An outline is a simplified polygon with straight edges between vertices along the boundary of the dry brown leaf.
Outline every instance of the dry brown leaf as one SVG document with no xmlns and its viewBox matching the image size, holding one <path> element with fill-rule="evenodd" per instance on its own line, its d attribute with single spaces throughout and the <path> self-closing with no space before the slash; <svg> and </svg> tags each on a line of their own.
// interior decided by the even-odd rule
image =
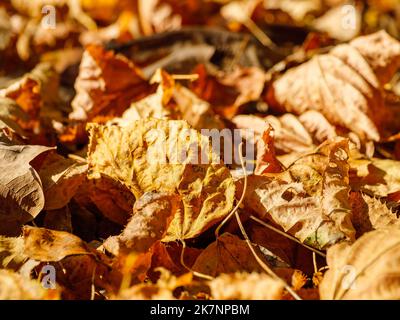
<svg viewBox="0 0 400 320">
<path fill-rule="evenodd" d="M 400 299 L 400 291 L 399 287 L 400 281 L 399 272 L 399 261 L 400 231 L 397 225 L 390 228 L 368 232 L 350 246 L 344 243 L 331 247 L 328 251 L 327 258 L 329 269 L 325 274 L 324 278 L 319 288 L 320 290 L 321 299 L 350 300 L 361 300 L 372 299 L 377 300 Z"/>
<path fill-rule="evenodd" d="M 15 233 L 16 231 L 15 227 L 36 217 L 44 207 L 45 200 L 41 181 L 39 175 L 30 163 L 41 154 L 53 149 L 45 146 L 13 145 L 0 142 L 0 219 L 2 222 L 0 228 L 0 233 L 4 234 Z"/>
<path fill-rule="evenodd" d="M 217 300 L 280 300 L 282 297 L 284 288 L 282 282 L 272 278 L 266 274 L 254 273 L 238 273 L 231 274 L 222 274 L 208 283 L 211 289 L 211 297 Z"/>
<path fill-rule="evenodd" d="M 257 147 L 257 151 L 256 166 L 254 173 L 257 175 L 261 175 L 267 173 L 278 173 L 282 171 L 282 166 L 277 159 L 276 156 L 274 141 L 274 131 L 272 127 L 267 123 L 264 126 L 264 130 L 261 137 L 256 142 Z"/>
<path fill-rule="evenodd" d="M 11 99 L 0 97 L 0 130 L 9 129 L 16 133 L 21 137 L 25 135 L 24 131 L 19 124 L 19 122 L 25 123 L 25 124 L 29 122 L 29 117 L 15 101 Z"/>
<path fill-rule="evenodd" d="M 137 200 L 144 192 L 153 191 L 178 193 L 182 198 L 184 210 L 179 210 L 172 221 L 164 240 L 172 240 L 192 238 L 198 235 L 225 217 L 232 207 L 235 187 L 228 169 L 219 163 L 210 147 L 208 138 L 190 128 L 186 122 L 182 121 L 150 120 L 133 122 L 129 127 L 90 125 L 90 142 L 88 155 L 89 171 L 88 175 L 90 179 L 100 179 L 108 177 L 118 182 L 133 193 Z M 193 164 L 200 161 L 198 150 L 202 150 L 204 158 L 209 164 Z"/>
<path fill-rule="evenodd" d="M 185 87 L 178 84 L 176 84 L 173 93 L 173 97 L 177 104 L 177 108 L 178 108 L 182 115 L 182 119 L 187 121 L 192 127 L 198 130 L 205 129 L 222 129 L 226 127 L 220 118 L 213 110 L 210 104 L 196 96 L 194 93 Z"/>
<path fill-rule="evenodd" d="M 131 218 L 121 234 L 117 238 L 122 246 L 131 251 L 146 252 L 157 240 L 161 240 L 165 235 L 170 223 L 174 217 L 177 210 L 182 210 L 181 205 L 181 199 L 177 194 L 149 192 L 142 195 L 135 204 Z"/>
<path fill-rule="evenodd" d="M 87 47 L 83 55 L 80 67 L 79 75 L 75 83 L 75 88 L 77 93 L 72 103 L 73 112 L 69 115 L 72 120 L 87 121 L 93 120 L 97 116 L 106 116 L 111 117 L 120 116 L 129 106 L 131 102 L 138 100 L 149 92 L 149 84 L 142 78 L 140 70 L 131 62 L 125 57 L 106 50 L 99 46 L 92 45 Z"/>
<path fill-rule="evenodd" d="M 40 282 L 36 280 L 32 280 L 21 275 L 13 272 L 9 270 L 0 270 L 0 300 L 55 300 L 59 299 L 59 292 L 53 289 L 51 290 L 44 288 Z"/>
<path fill-rule="evenodd" d="M 195 271 L 215 277 L 223 273 L 248 272 L 262 272 L 263 270 L 253 255 L 248 246 L 247 243 L 236 236 L 229 233 L 224 233 L 214 242 L 209 245 L 197 258 L 192 268 Z M 262 257 L 261 251 L 258 251 L 259 256 Z"/>
<path fill-rule="evenodd" d="M 361 156 L 357 153 L 356 155 L 352 152 L 349 162 L 350 168 L 350 183 L 353 190 L 366 192 L 381 197 L 385 197 L 400 190 L 400 162 L 395 160 L 387 159 L 373 158 L 369 159 L 365 156 Z"/>
<path fill-rule="evenodd" d="M 25 226 L 23 230 L 24 244 L 24 254 L 32 259 L 45 262 L 55 261 L 59 261 L 70 255 L 93 255 L 93 253 L 86 243 L 76 236 L 67 232 L 50 230 L 50 229 L 31 227 Z"/>
<path fill-rule="evenodd" d="M 352 208 L 352 222 L 357 232 L 357 237 L 358 237 L 365 233 L 376 229 L 380 229 L 388 227 L 392 225 L 399 225 L 399 220 L 395 212 L 392 211 L 382 200 L 363 194 L 357 192 L 353 192 L 350 197 Z"/>
<path fill-rule="evenodd" d="M 65 206 L 75 194 L 81 183 L 84 181 L 87 169 L 87 164 L 70 159 L 65 158 L 54 153 L 52 153 L 46 157 L 38 172 L 42 182 L 45 199 L 44 209 L 49 210 L 59 209 Z"/>
<path fill-rule="evenodd" d="M 398 118 L 392 115 L 392 109 L 385 107 L 382 89 L 385 83 L 389 81 L 400 64 L 400 43 L 383 31 L 374 34 L 358 38 L 347 44 L 337 46 L 327 54 L 314 56 L 310 61 L 288 71 L 279 79 L 274 81 L 271 103 L 283 107 L 286 111 L 301 114 L 309 110 L 315 110 L 321 112 L 331 123 L 342 126 L 356 133 L 362 138 L 378 141 L 390 134 L 390 130 L 398 130 Z M 387 48 L 383 54 L 381 47 Z"/>
<path fill-rule="evenodd" d="M 345 139 L 324 144 L 316 154 L 320 162 L 316 164 L 322 169 L 321 173 L 311 166 L 316 163 L 312 156 L 308 159 L 309 163 L 305 162 L 297 167 L 291 167 L 289 171 L 295 182 L 283 180 L 283 176 L 271 177 L 264 177 L 254 176 L 250 178 L 244 202 L 245 206 L 255 211 L 261 219 L 268 219 L 280 225 L 283 229 L 297 238 L 304 243 L 320 249 L 325 248 L 341 240 L 354 240 L 354 230 L 350 220 L 351 214 L 348 195 L 350 189 L 348 185 L 347 141 Z M 301 161 L 306 161 L 304 157 Z"/>
<path fill-rule="evenodd" d="M 43 110 L 41 109 L 51 109 L 53 105 L 58 102 L 58 97 L 59 77 L 50 64 L 46 63 L 43 63 L 38 65 L 29 73 L 6 89 L 0 90 L 0 96 L 12 99 L 33 119 L 37 119 Z"/>
<path fill-rule="evenodd" d="M 0 236 L 0 266 L 9 269 L 17 270 L 24 262 L 28 258 L 23 254 L 24 248 L 24 241 L 22 237 L 8 237 Z"/>
</svg>

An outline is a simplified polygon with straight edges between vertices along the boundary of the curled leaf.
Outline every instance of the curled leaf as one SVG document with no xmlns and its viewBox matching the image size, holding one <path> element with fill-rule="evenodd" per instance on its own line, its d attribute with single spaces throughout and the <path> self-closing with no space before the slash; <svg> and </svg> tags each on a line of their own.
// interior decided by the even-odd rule
<svg viewBox="0 0 400 320">
<path fill-rule="evenodd" d="M 367 299 L 376 300 L 400 299 L 400 278 L 398 273 L 399 263 L 400 230 L 397 225 L 386 229 L 372 231 L 367 233 L 357 240 L 354 244 L 350 245 L 343 243 L 332 247 L 328 250 L 327 259 L 329 270 L 325 273 L 324 278 L 320 286 L 320 291 L 321 299 L 349 300 L 363 300 Z"/>
<path fill-rule="evenodd" d="M 382 89 L 384 84 L 389 81 L 400 64 L 400 43 L 382 31 L 374 34 L 358 38 L 347 44 L 343 44 L 336 47 L 328 54 L 314 56 L 311 60 L 286 72 L 282 77 L 274 82 L 272 104 L 279 105 L 289 112 L 301 114 L 309 110 L 315 110 L 321 112 L 331 123 L 342 126 L 356 133 L 362 138 L 378 141 L 387 136 L 389 131 L 398 129 L 399 123 L 397 119 L 392 113 L 392 109 L 385 107 Z M 381 48 L 388 48 L 383 55 Z"/>
<path fill-rule="evenodd" d="M 89 129 L 90 135 L 90 141 L 88 157 L 89 168 L 88 177 L 97 180 L 108 177 L 130 190 L 137 200 L 143 193 L 151 191 L 176 193 L 181 197 L 184 209 L 179 211 L 171 222 L 164 240 L 185 239 L 195 237 L 225 217 L 232 207 L 235 187 L 228 169 L 219 163 L 218 156 L 212 152 L 208 138 L 191 128 L 183 121 L 171 121 L 151 119 L 143 121 L 135 121 L 128 127 L 91 125 Z M 199 164 L 203 161 L 209 164 Z"/>
</svg>

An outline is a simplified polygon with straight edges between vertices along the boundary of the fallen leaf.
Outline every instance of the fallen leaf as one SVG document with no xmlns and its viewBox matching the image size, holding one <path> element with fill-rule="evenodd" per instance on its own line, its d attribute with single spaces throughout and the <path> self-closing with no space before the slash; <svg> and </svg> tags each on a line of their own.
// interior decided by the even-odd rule
<svg viewBox="0 0 400 320">
<path fill-rule="evenodd" d="M 245 241 L 232 234 L 224 233 L 214 242 L 209 245 L 197 258 L 192 268 L 194 271 L 214 277 L 224 273 L 247 272 L 263 272 L 263 270 L 253 255 Z M 257 250 L 260 257 L 262 257 L 261 251 Z"/>
<path fill-rule="evenodd" d="M 257 141 L 257 150 L 256 167 L 254 173 L 257 175 L 261 175 L 265 173 L 278 173 L 282 171 L 282 166 L 277 159 L 275 150 L 274 141 L 274 131 L 272 127 L 267 123 L 264 127 L 264 131 L 261 137 Z"/>
<path fill-rule="evenodd" d="M 228 169 L 216 161 L 216 156 L 209 147 L 209 142 L 207 138 L 188 126 L 184 121 L 153 120 L 137 121 L 127 127 L 91 125 L 89 129 L 90 135 L 90 142 L 88 156 L 89 169 L 88 173 L 89 179 L 99 179 L 103 176 L 107 176 L 120 183 L 131 191 L 137 200 L 145 192 L 152 191 L 177 193 L 182 198 L 184 210 L 179 211 L 171 222 L 164 240 L 170 241 L 195 237 L 225 217 L 232 207 L 235 187 Z M 197 164 L 202 150 L 207 164 Z"/>
<path fill-rule="evenodd" d="M 348 184 L 347 141 L 343 139 L 335 142 L 327 143 L 320 147 L 318 154 L 318 163 L 310 156 L 308 165 L 301 165 L 297 168 L 291 167 L 289 172 L 295 181 L 286 181 L 279 177 L 264 177 L 254 176 L 250 177 L 244 201 L 245 206 L 253 210 L 260 219 L 268 219 L 279 225 L 287 232 L 306 244 L 322 249 L 342 240 L 354 240 L 354 229 L 350 221 L 351 213 L 348 197 L 350 189 Z M 321 174 L 310 165 L 315 163 L 323 168 Z M 325 164 L 320 158 L 325 157 Z"/>
<path fill-rule="evenodd" d="M 45 198 L 45 202 L 44 209 L 49 210 L 59 209 L 65 206 L 75 194 L 80 184 L 84 181 L 87 169 L 87 164 L 70 159 L 64 158 L 54 153 L 52 153 L 46 157 L 38 172 L 41 179 Z"/>
<path fill-rule="evenodd" d="M 33 259 L 45 262 L 55 261 L 59 261 L 70 255 L 93 255 L 93 253 L 84 241 L 83 241 L 78 237 L 70 233 L 42 228 L 38 228 L 25 226 L 23 230 L 24 244 L 24 254 L 32 259 Z"/>
<path fill-rule="evenodd" d="M 276 280 L 265 274 L 254 273 L 241 273 L 228 274 L 222 274 L 208 283 L 211 289 L 211 296 L 217 300 L 280 300 L 282 297 L 284 288 L 282 282 Z"/>
<path fill-rule="evenodd" d="M 31 165 L 30 162 L 43 153 L 53 149 L 45 146 L 15 145 L 7 144 L 0 142 L 0 204 L 0 219 L 2 222 L 1 233 L 7 232 L 15 232 L 11 226 L 7 226 L 7 223 L 16 224 L 22 224 L 31 220 L 37 216 L 44 207 L 45 201 L 41 180 L 37 172 Z"/>
<path fill-rule="evenodd" d="M 349 43 L 337 46 L 327 54 L 314 56 L 311 60 L 286 72 L 283 76 L 274 82 L 270 96 L 273 97 L 269 103 L 283 107 L 286 111 L 301 114 L 309 110 L 316 110 L 323 114 L 331 123 L 345 127 L 357 134 L 362 138 L 377 141 L 388 135 L 388 131 L 398 129 L 399 123 L 391 113 L 391 109 L 385 107 L 382 88 L 385 83 L 390 80 L 400 64 L 400 43 L 382 31 L 374 34 L 357 38 Z M 382 46 L 388 48 L 385 54 L 381 54 Z"/>
<path fill-rule="evenodd" d="M 128 108 L 131 102 L 136 101 L 143 97 L 149 90 L 149 85 L 142 77 L 139 69 L 125 57 L 106 50 L 99 46 L 87 46 L 83 55 L 80 67 L 79 75 L 75 83 L 75 88 L 77 93 L 72 103 L 73 112 L 69 115 L 72 120 L 89 121 L 93 119 L 97 116 L 108 116 L 112 117 L 119 116 Z"/>
<path fill-rule="evenodd" d="M 368 232 L 351 245 L 344 243 L 335 245 L 328 250 L 327 255 L 327 259 L 329 270 L 325 273 L 324 278 L 319 288 L 321 299 L 348 300 L 380 300 L 399 299 L 400 295 L 399 287 L 398 264 L 400 230 L 397 225 L 390 228 Z"/>
<path fill-rule="evenodd" d="M 122 246 L 131 251 L 146 252 L 157 240 L 161 240 L 165 235 L 170 223 L 174 217 L 177 210 L 182 210 L 180 198 L 178 195 L 169 193 L 158 193 L 151 192 L 147 193 L 144 193 L 137 201 L 134 206 L 132 216 L 128 223 L 122 232 L 117 238 Z"/>
<path fill-rule="evenodd" d="M 367 232 L 377 229 L 381 229 L 386 228 L 392 225 L 399 225 L 399 220 L 395 212 L 394 212 L 381 200 L 377 198 L 371 197 L 365 194 L 353 192 L 350 198 L 352 207 L 352 222 L 357 232 L 357 237 L 358 237 Z"/>
</svg>

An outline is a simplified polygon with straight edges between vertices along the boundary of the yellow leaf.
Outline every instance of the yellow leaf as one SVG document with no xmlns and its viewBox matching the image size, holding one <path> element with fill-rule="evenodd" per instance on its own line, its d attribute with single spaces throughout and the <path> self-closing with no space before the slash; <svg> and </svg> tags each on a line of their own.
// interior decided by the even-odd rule
<svg viewBox="0 0 400 320">
<path fill-rule="evenodd" d="M 173 121 L 151 119 L 142 121 L 135 121 L 128 127 L 89 125 L 90 139 L 88 155 L 89 170 L 88 175 L 89 179 L 101 179 L 105 177 L 111 178 L 132 192 L 137 200 L 146 192 L 152 191 L 176 193 L 181 196 L 184 209 L 178 210 L 168 229 L 167 234 L 164 240 L 186 239 L 195 237 L 225 217 L 232 208 L 235 188 L 232 178 L 228 169 L 220 163 L 218 156 L 212 152 L 209 140 L 193 129 L 184 121 Z"/>
</svg>

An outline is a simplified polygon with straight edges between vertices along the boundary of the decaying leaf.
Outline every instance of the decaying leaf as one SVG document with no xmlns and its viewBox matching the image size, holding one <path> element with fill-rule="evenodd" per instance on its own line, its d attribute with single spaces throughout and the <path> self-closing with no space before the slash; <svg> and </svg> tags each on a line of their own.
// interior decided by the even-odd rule
<svg viewBox="0 0 400 320">
<path fill-rule="evenodd" d="M 0 236 L 0 264 L 2 267 L 11 269 L 15 270 L 22 265 L 22 263 L 28 258 L 23 254 L 24 248 L 24 241 L 22 237 L 8 237 Z"/>
<path fill-rule="evenodd" d="M 267 123 L 264 127 L 264 131 L 261 136 L 257 141 L 257 156 L 256 163 L 255 174 L 260 175 L 267 173 L 277 173 L 282 171 L 282 166 L 277 159 L 275 150 L 274 141 L 274 131 L 272 127 Z"/>
<path fill-rule="evenodd" d="M 81 62 L 79 75 L 75 84 L 75 88 L 77 93 L 72 103 L 73 112 L 69 115 L 71 119 L 83 121 L 89 121 L 93 119 L 97 116 L 107 116 L 112 117 L 119 116 L 129 107 L 130 103 L 139 99 L 149 91 L 148 84 L 142 77 L 139 69 L 131 62 L 121 55 L 117 55 L 98 46 L 89 46 L 84 53 Z"/>
<path fill-rule="evenodd" d="M 208 283 L 211 289 L 211 294 L 214 299 L 221 300 L 281 300 L 283 293 L 283 287 L 282 282 L 276 280 L 265 274 L 254 273 L 244 273 L 222 274 Z"/>
<path fill-rule="evenodd" d="M 399 225 L 399 220 L 395 212 L 394 212 L 381 200 L 367 195 L 354 192 L 351 197 L 352 213 L 352 222 L 354 226 L 357 231 L 357 238 L 366 232 L 368 232 L 377 229 L 381 229 L 389 227 L 393 225 Z"/>
<path fill-rule="evenodd" d="M 59 261 L 71 255 L 93 254 L 87 244 L 78 237 L 72 234 L 66 232 L 50 230 L 51 229 L 28 227 L 24 227 L 24 254 L 33 259 L 46 262 L 53 261 Z"/>
<path fill-rule="evenodd" d="M 80 185 L 84 181 L 87 168 L 87 163 L 80 163 L 71 159 L 64 158 L 56 154 L 51 154 L 47 156 L 38 172 L 42 182 L 45 199 L 45 204 L 44 209 L 49 210 L 59 209 L 65 206 L 75 194 Z"/>
<path fill-rule="evenodd" d="M 389 81 L 400 64 L 400 43 L 382 31 L 371 35 L 360 37 L 347 44 L 338 45 L 327 54 L 314 56 L 311 60 L 287 72 L 273 84 L 273 98 L 271 102 L 283 107 L 286 111 L 301 114 L 309 110 L 316 110 L 322 113 L 331 123 L 345 127 L 357 134 L 362 138 L 378 141 L 388 135 L 388 131 L 398 129 L 398 118 L 392 115 L 393 110 L 385 107 L 382 89 L 385 83 Z M 388 48 L 383 54 L 381 47 Z"/>
<path fill-rule="evenodd" d="M 40 155 L 54 148 L 40 146 L 18 145 L 7 144 L 0 142 L 0 219 L 2 222 L 0 228 L 2 234 L 7 233 L 15 233 L 15 226 L 31 220 L 37 216 L 44 206 L 45 200 L 40 177 L 30 163 Z M 13 225 L 13 227 L 7 224 Z"/>
<path fill-rule="evenodd" d="M 308 165 L 302 164 L 299 168 L 291 167 L 289 171 L 295 182 L 288 181 L 278 178 L 251 176 L 244 202 L 246 206 L 252 209 L 261 219 L 271 220 L 279 225 L 286 231 L 293 235 L 303 242 L 317 248 L 324 248 L 342 240 L 354 240 L 354 229 L 350 221 L 351 212 L 348 199 L 349 187 L 348 183 L 347 144 L 346 139 L 321 146 L 317 155 L 326 158 L 325 162 L 321 159 L 317 162 L 310 156 Z M 311 165 L 315 163 L 322 168 L 321 174 Z M 301 160 L 306 161 L 307 157 Z"/>
<path fill-rule="evenodd" d="M 177 210 L 182 210 L 180 198 L 178 195 L 169 193 L 155 193 L 149 192 L 142 195 L 135 204 L 131 218 L 122 233 L 118 237 L 119 243 L 126 248 L 134 251 L 143 252 L 150 248 L 155 241 L 163 239 L 170 224 Z"/>
<path fill-rule="evenodd" d="M 368 232 L 351 245 L 343 243 L 332 247 L 328 250 L 327 258 L 329 269 L 325 274 L 324 278 L 320 286 L 320 291 L 321 299 L 359 299 L 363 300 L 368 299 L 381 299 L 383 300 L 394 299 L 398 300 L 400 295 L 399 286 L 400 281 L 398 273 L 400 234 L 398 226 L 392 226 L 390 228 Z"/>
<path fill-rule="evenodd" d="M 400 190 L 400 162 L 395 160 L 374 158 L 370 159 L 363 157 L 357 156 L 359 155 L 350 157 L 349 161 L 350 167 L 351 185 L 354 190 L 368 192 L 366 193 L 371 193 L 377 196 L 385 197 Z"/>
<path fill-rule="evenodd" d="M 185 121 L 178 121 L 156 120 L 135 121 L 129 127 L 91 125 L 89 129 L 90 135 L 90 141 L 88 157 L 89 169 L 88 175 L 90 179 L 100 179 L 108 177 L 118 182 L 130 190 L 138 200 L 144 192 L 154 191 L 178 193 L 181 197 L 184 209 L 177 212 L 168 229 L 165 239 L 171 240 L 192 238 L 204 231 L 227 215 L 232 207 L 235 187 L 228 169 L 219 163 L 209 146 L 209 142 L 207 138 L 189 127 Z M 195 164 L 200 162 L 200 155 L 210 164 Z"/>
</svg>

